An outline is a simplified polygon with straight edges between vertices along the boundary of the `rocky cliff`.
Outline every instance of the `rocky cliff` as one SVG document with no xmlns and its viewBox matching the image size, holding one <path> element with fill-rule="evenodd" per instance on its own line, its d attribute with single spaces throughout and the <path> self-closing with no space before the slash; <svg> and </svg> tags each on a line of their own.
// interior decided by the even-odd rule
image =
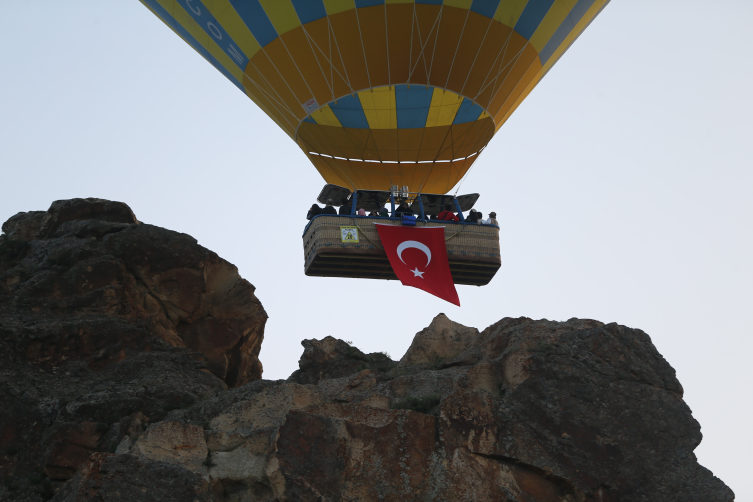
<svg viewBox="0 0 753 502">
<path fill-rule="evenodd" d="M 95 199 L 79 199 L 54 202 L 48 210 L 16 214 L 3 224 L 0 239 L 0 456 L 0 470 L 5 482 L 0 489 L 0 501 L 29 490 L 49 494 L 61 480 L 66 480 L 96 451 L 113 451 L 126 433 L 162 419 L 171 409 L 186 406 L 261 377 L 262 368 L 258 359 L 266 316 L 250 284 L 239 276 L 235 267 L 200 245 L 190 236 L 138 222 L 127 204 Z"/>
<path fill-rule="evenodd" d="M 139 223 L 125 204 L 90 199 L 55 202 L 47 212 L 20 213 L 4 224 L 0 244 L 0 468 L 5 482 L 0 488 L 0 500 L 111 501 L 514 501 L 518 502 L 731 501 L 735 495 L 696 460 L 693 451 L 701 440 L 700 428 L 682 398 L 682 388 L 674 372 L 642 331 L 590 320 L 557 322 L 505 318 L 481 332 L 453 322 L 441 314 L 416 336 L 408 352 L 398 362 L 381 353 L 366 354 L 338 339 L 304 340 L 299 368 L 287 381 L 264 381 L 258 357 L 266 316 L 250 285 L 238 276 L 236 269 L 188 236 Z"/>
</svg>

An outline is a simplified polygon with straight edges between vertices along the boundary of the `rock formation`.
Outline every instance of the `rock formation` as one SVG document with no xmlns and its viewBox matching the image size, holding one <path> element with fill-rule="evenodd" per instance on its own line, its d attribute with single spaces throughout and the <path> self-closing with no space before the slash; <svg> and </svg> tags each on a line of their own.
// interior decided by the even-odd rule
<svg viewBox="0 0 753 502">
<path fill-rule="evenodd" d="M 0 487 L 1 500 L 108 501 L 487 501 L 532 502 L 730 502 L 734 493 L 697 462 L 692 450 L 701 442 L 700 428 L 684 401 L 675 373 L 642 331 L 591 320 L 556 322 L 506 318 L 482 331 L 456 324 L 440 313 L 417 337 L 399 362 L 382 353 L 367 354 L 338 339 L 304 340 L 299 369 L 286 381 L 259 381 L 258 351 L 265 317 L 250 285 L 238 277 L 233 268 L 187 236 L 140 224 L 117 203 L 89 200 L 57 202 L 47 213 L 18 214 L 3 227 L 0 308 L 0 438 L 7 447 L 0 464 L 6 483 Z M 177 242 L 188 250 L 176 253 Z"/>
<path fill-rule="evenodd" d="M 250 284 L 239 276 L 236 267 L 199 245 L 189 236 L 138 222 L 127 204 L 96 199 L 78 199 L 54 202 L 48 211 L 19 213 L 3 224 L 0 239 L 0 470 L 5 482 L 0 489 L 0 500 L 8 500 L 1 490 L 50 492 L 58 480 L 68 480 L 94 451 L 113 451 L 124 435 L 157 421 L 173 408 L 185 406 L 261 377 L 262 368 L 258 358 L 267 317 Z"/>
</svg>

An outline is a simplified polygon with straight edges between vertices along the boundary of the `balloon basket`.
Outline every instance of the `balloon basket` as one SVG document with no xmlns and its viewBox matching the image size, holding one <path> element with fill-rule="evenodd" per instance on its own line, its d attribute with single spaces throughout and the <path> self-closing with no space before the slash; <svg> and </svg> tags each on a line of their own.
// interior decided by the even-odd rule
<svg viewBox="0 0 753 502">
<path fill-rule="evenodd" d="M 314 217 L 305 230 L 303 237 L 305 264 L 305 274 L 309 276 L 397 280 L 381 244 L 375 224 L 401 225 L 399 218 L 321 215 Z M 499 227 L 492 225 L 482 225 L 429 220 L 416 222 L 417 227 L 432 226 L 445 228 L 445 238 L 450 268 L 454 283 L 458 284 L 482 286 L 490 282 L 501 265 L 499 241 Z"/>
</svg>

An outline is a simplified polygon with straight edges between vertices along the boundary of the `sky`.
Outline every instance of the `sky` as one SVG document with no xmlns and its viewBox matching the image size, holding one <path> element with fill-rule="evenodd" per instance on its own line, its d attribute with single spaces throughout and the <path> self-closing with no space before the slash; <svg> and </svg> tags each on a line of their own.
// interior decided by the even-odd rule
<svg viewBox="0 0 753 502">
<path fill-rule="evenodd" d="M 261 356 L 265 379 L 285 378 L 297 368 L 301 340 L 331 336 L 350 341 L 366 352 L 385 351 L 398 360 L 416 335 L 441 311 L 458 323 L 483 329 L 506 316 L 563 321 L 576 316 L 643 329 L 677 372 L 687 403 L 702 427 L 704 440 L 696 450 L 698 460 L 734 489 L 738 500 L 753 500 L 753 469 L 752 384 L 753 315 L 753 98 L 750 91 L 753 74 L 753 2 L 745 0 L 613 0 L 492 139 L 460 188 L 460 193 L 480 193 L 479 211 L 497 211 L 503 265 L 488 287 L 458 286 L 461 308 L 392 281 L 309 278 L 303 274 L 302 234 L 307 210 L 325 183 L 296 145 L 245 96 L 136 0 L 115 2 L 42 0 L 37 2 L 6 2 L 0 40 L 0 188 L 0 222 L 21 211 L 46 210 L 55 199 L 94 197 L 126 202 L 143 222 L 186 233 L 237 266 L 242 276 L 250 281 L 269 315 Z"/>
</svg>

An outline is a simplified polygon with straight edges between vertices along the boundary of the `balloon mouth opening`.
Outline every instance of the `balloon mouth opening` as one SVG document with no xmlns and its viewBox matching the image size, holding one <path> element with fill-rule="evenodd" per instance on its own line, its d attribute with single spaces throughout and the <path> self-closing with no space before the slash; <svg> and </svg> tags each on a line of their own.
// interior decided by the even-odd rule
<svg viewBox="0 0 753 502">
<path fill-rule="evenodd" d="M 453 159 L 435 160 L 411 161 L 378 160 L 366 159 L 348 158 L 323 154 L 311 151 L 306 152 L 310 155 L 329 158 L 351 162 L 378 163 L 401 164 L 421 164 L 444 163 L 449 163 L 462 161 L 478 155 L 483 151 L 485 147 L 482 147 L 481 149 L 467 156 Z"/>
</svg>

